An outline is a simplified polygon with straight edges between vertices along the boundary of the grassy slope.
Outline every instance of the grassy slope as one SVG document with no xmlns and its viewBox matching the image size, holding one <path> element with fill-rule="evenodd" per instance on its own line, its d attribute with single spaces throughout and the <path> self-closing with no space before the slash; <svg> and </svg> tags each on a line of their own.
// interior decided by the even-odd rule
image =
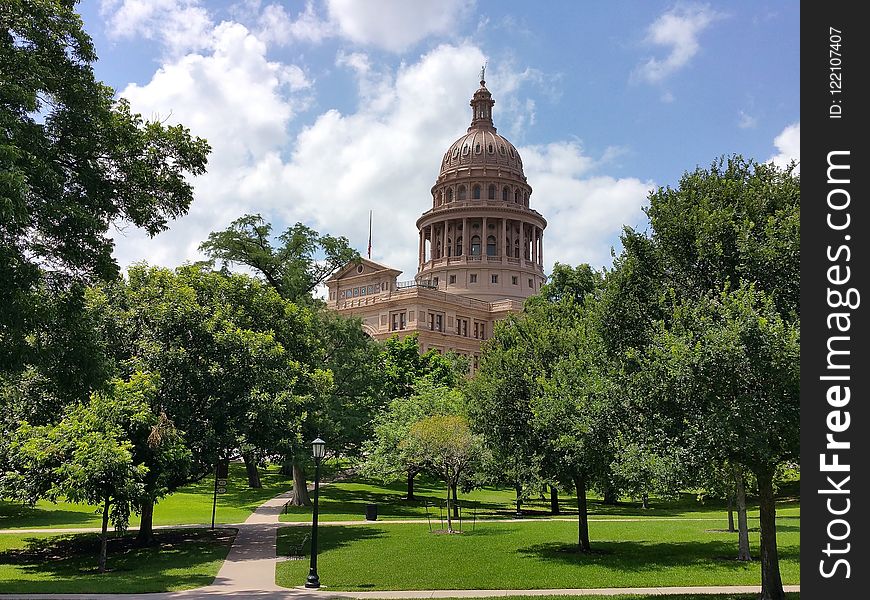
<svg viewBox="0 0 870 600">
<path fill-rule="evenodd" d="M 688 521 L 616 522 L 593 523 L 590 527 L 594 553 L 590 555 L 575 554 L 576 524 L 568 522 L 479 523 L 475 529 L 458 535 L 430 534 L 426 525 L 336 526 L 323 527 L 319 568 L 320 580 L 334 590 L 403 589 L 509 589 L 759 584 L 759 563 L 744 564 L 732 559 L 736 554 L 736 535 L 710 531 L 708 522 Z M 778 539 L 784 583 L 799 583 L 799 519 L 785 518 L 779 520 Z M 279 562 L 277 582 L 290 588 L 303 582 L 309 566 L 305 560 Z M 305 534 L 305 528 L 283 528 L 279 537 L 279 553 L 286 552 L 289 543 Z M 758 534 L 750 536 L 757 555 Z"/>
<path fill-rule="evenodd" d="M 11 528 L 60 528 L 99 527 L 101 523 L 97 508 L 89 505 L 62 502 L 57 504 L 41 501 L 33 508 L 6 501 L 0 501 L 0 529 Z M 292 487 L 292 480 L 280 475 L 275 467 L 262 474 L 263 489 L 249 489 L 243 464 L 230 464 L 230 476 L 227 493 L 218 496 L 216 523 L 236 523 L 244 521 L 261 503 Z M 201 481 L 187 486 L 160 501 L 154 508 L 154 525 L 201 524 L 211 524 L 213 477 L 207 477 Z M 132 515 L 130 526 L 138 526 L 138 516 Z"/>
<path fill-rule="evenodd" d="M 110 539 L 108 546 L 108 573 L 100 575 L 96 570 L 100 538 L 95 534 L 58 535 L 48 537 L 23 534 L 0 535 L 0 590 L 7 593 L 112 592 L 151 592 L 187 589 L 211 584 L 225 558 L 235 534 L 233 529 L 201 530 L 186 529 L 160 531 L 156 534 L 158 545 L 146 548 L 135 548 L 132 542 L 132 534 Z"/>
</svg>

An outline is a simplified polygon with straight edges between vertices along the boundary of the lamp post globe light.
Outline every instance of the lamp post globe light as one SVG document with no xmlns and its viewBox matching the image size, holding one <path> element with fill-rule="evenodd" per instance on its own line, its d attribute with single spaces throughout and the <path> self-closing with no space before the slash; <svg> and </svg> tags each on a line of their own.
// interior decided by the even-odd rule
<svg viewBox="0 0 870 600">
<path fill-rule="evenodd" d="M 305 585 L 306 588 L 320 588 L 320 583 L 317 571 L 318 535 L 319 484 L 321 461 L 325 454 L 325 450 L 326 442 L 318 437 L 312 443 L 312 451 L 315 462 L 315 473 L 314 502 L 312 526 L 310 568 L 308 576 Z"/>
</svg>

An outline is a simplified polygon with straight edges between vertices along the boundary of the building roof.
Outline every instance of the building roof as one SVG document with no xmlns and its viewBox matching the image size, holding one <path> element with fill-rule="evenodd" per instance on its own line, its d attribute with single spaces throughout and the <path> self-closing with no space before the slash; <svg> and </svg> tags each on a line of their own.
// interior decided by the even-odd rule
<svg viewBox="0 0 870 600">
<path fill-rule="evenodd" d="M 515 146 L 504 137 L 498 134 L 492 119 L 492 108 L 495 102 L 486 86 L 485 81 L 481 80 L 480 87 L 474 94 L 470 103 L 472 110 L 472 121 L 466 133 L 450 145 L 442 160 L 440 177 L 457 169 L 473 166 L 497 167 L 504 171 L 512 171 L 519 176 L 524 177 L 521 157 Z"/>
<path fill-rule="evenodd" d="M 359 262 L 351 262 L 346 265 L 329 277 L 326 281 L 331 282 L 340 280 L 350 276 L 367 275 L 375 273 L 380 273 L 398 276 L 402 271 L 386 266 L 366 258 L 361 258 Z"/>
</svg>

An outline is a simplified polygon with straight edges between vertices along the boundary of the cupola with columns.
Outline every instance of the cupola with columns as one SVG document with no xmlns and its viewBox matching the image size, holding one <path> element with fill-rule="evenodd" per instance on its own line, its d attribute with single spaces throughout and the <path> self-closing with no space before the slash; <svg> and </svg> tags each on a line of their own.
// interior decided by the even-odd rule
<svg viewBox="0 0 870 600">
<path fill-rule="evenodd" d="M 497 132 L 491 116 L 495 102 L 486 86 L 482 69 L 480 87 L 471 98 L 472 120 L 466 134 L 455 141 L 443 156 L 439 175 L 432 189 L 432 207 L 417 220 L 419 235 L 419 265 L 416 279 L 420 284 L 432 286 L 451 293 L 487 301 L 509 298 L 521 300 L 538 292 L 545 279 L 543 268 L 543 233 L 547 223 L 541 214 L 530 208 L 531 187 L 524 176 L 522 160 L 515 146 Z"/>
</svg>

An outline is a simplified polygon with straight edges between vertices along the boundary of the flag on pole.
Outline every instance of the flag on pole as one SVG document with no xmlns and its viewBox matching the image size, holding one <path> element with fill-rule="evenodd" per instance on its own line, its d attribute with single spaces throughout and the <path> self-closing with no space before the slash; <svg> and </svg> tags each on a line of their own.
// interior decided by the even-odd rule
<svg viewBox="0 0 870 600">
<path fill-rule="evenodd" d="M 371 259 L 372 239 L 372 210 L 370 210 L 369 228 L 368 249 L 367 254 L 369 259 Z"/>
</svg>

